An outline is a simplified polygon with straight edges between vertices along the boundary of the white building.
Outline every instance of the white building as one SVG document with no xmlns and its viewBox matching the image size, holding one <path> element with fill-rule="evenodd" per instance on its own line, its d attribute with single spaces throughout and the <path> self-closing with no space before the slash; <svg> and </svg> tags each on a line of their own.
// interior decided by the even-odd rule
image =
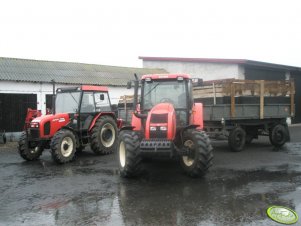
<svg viewBox="0 0 301 226">
<path fill-rule="evenodd" d="M 85 85 L 97 85 L 108 86 L 112 104 L 117 104 L 118 100 L 121 95 L 133 94 L 133 90 L 126 90 L 127 81 L 134 79 L 134 72 L 139 76 L 144 74 L 155 73 L 166 73 L 166 70 L 139 68 L 121 67 L 111 66 L 61 62 L 43 61 L 22 59 L 4 58 L 0 58 L 0 132 L 3 130 L 10 132 L 22 131 L 26 114 L 27 108 L 38 109 L 44 114 L 46 113 L 46 108 L 51 108 L 53 89 L 52 80 L 54 80 L 56 88 L 61 87 Z"/>
</svg>

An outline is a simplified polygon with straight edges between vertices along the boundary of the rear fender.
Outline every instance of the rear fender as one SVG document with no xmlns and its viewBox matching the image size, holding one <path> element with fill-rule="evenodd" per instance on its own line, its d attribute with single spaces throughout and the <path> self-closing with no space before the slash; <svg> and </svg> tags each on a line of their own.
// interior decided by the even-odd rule
<svg viewBox="0 0 301 226">
<path fill-rule="evenodd" d="M 105 113 L 100 113 L 95 116 L 90 125 L 88 131 L 90 132 L 91 130 L 94 126 L 97 120 L 98 119 L 102 116 L 106 115 L 111 116 L 115 121 L 116 119 L 115 114 L 112 112 L 107 112 Z M 118 124 L 118 119 L 117 121 L 117 126 Z"/>
<path fill-rule="evenodd" d="M 195 103 L 192 108 L 192 112 L 190 116 L 190 125 L 195 125 L 197 126 L 196 129 L 201 130 L 203 129 L 203 104 L 201 103 Z"/>
</svg>

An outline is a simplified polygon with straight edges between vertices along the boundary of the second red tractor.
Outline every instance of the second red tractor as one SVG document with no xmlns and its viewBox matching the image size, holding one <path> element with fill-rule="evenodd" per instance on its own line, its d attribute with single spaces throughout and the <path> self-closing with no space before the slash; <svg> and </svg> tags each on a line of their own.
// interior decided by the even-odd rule
<svg viewBox="0 0 301 226">
<path fill-rule="evenodd" d="M 97 86 L 84 86 L 69 88 L 61 88 L 57 89 L 54 111 L 53 114 L 43 115 L 38 111 L 34 110 L 29 110 L 26 119 L 25 126 L 25 130 L 22 134 L 19 141 L 19 152 L 22 158 L 29 161 L 34 160 L 39 158 L 45 148 L 50 148 L 52 157 L 55 162 L 64 163 L 72 161 L 75 156 L 75 152 L 81 151 L 86 145 L 90 144 L 91 149 L 97 154 L 107 154 L 112 153 L 116 146 L 117 136 L 117 128 L 121 125 L 121 121 L 117 119 L 112 109 L 107 87 Z"/>
</svg>

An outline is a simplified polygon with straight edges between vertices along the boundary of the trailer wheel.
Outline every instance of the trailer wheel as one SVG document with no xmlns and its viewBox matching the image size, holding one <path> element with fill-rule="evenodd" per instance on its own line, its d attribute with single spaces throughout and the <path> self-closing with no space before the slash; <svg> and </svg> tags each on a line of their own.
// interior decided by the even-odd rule
<svg viewBox="0 0 301 226">
<path fill-rule="evenodd" d="M 117 141 L 117 126 L 115 120 L 111 117 L 106 115 L 101 117 L 100 117 L 96 122 L 91 132 L 91 149 L 92 149 L 94 153 L 102 155 L 109 154 L 113 152 L 115 148 Z"/>
<path fill-rule="evenodd" d="M 139 146 L 140 142 L 139 133 L 138 133 L 134 131 L 122 131 L 119 136 L 117 148 L 117 157 L 119 164 L 119 169 L 121 177 L 128 177 L 126 178 L 137 176 L 142 173 L 142 159 L 139 154 Z"/>
<path fill-rule="evenodd" d="M 41 155 L 44 149 L 44 147 L 39 145 L 31 146 L 30 143 L 28 143 L 26 134 L 27 133 L 23 132 L 20 137 L 18 144 L 18 149 L 20 156 L 24 159 L 28 161 L 32 161 L 38 159 Z"/>
<path fill-rule="evenodd" d="M 232 131 L 231 129 L 228 139 L 228 144 L 232 151 L 237 152 L 238 152 L 242 151 L 245 145 L 246 141 L 246 134 L 245 130 L 240 127 L 235 127 Z"/>
<path fill-rule="evenodd" d="M 75 137 L 72 131 L 66 129 L 62 129 L 55 134 L 51 141 L 50 145 L 52 157 L 54 161 L 61 164 L 73 161 L 75 157 L 76 147 L 76 142 Z"/>
<path fill-rule="evenodd" d="M 200 131 L 192 129 L 188 129 L 190 130 L 185 131 L 183 135 L 183 144 L 184 148 L 189 150 L 190 154 L 180 158 L 180 163 L 185 173 L 192 177 L 197 177 L 204 176 L 209 168 L 212 164 L 213 155 L 212 151 L 213 149 L 210 142 L 208 135 L 204 131 Z"/>
<path fill-rule="evenodd" d="M 289 139 L 289 132 L 286 126 L 285 126 L 281 124 L 278 124 L 272 128 L 269 133 L 269 138 L 272 145 L 276 147 L 280 147 L 284 145 Z"/>
</svg>

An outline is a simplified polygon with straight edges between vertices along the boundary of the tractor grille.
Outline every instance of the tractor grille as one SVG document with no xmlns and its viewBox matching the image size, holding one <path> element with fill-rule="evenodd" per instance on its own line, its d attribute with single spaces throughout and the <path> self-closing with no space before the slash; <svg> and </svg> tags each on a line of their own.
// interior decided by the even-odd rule
<svg viewBox="0 0 301 226">
<path fill-rule="evenodd" d="M 167 131 L 162 131 L 160 130 L 160 126 L 157 126 L 156 129 L 156 131 L 150 131 L 150 138 L 167 138 Z"/>
<path fill-rule="evenodd" d="M 29 133 L 31 138 L 34 139 L 38 139 L 40 136 L 39 129 L 29 129 Z"/>
<path fill-rule="evenodd" d="M 152 114 L 151 117 L 150 122 L 153 123 L 167 123 L 168 119 L 168 114 Z"/>
</svg>

